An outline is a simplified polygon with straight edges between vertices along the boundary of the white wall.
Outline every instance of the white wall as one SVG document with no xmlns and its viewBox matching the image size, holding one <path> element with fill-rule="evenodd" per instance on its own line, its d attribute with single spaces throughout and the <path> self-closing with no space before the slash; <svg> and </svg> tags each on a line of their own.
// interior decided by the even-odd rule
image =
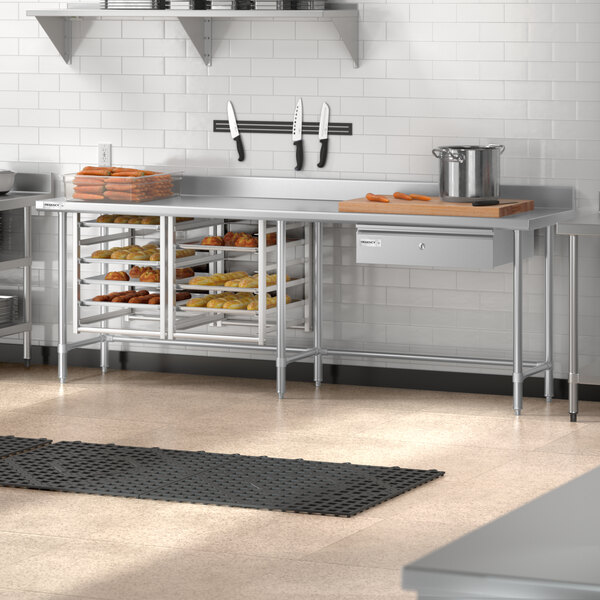
<svg viewBox="0 0 600 600">
<path fill-rule="evenodd" d="M 360 3 L 361 67 L 354 69 L 335 28 L 327 22 L 215 22 L 214 65 L 207 69 L 177 22 L 101 20 L 76 22 L 73 65 L 65 65 L 33 19 L 25 17 L 26 9 L 65 7 L 65 2 L 0 2 L 0 166 L 63 173 L 96 161 L 98 142 L 112 142 L 115 163 L 180 166 L 192 173 L 433 181 L 438 167 L 430 149 L 441 143 L 504 143 L 503 180 L 507 183 L 557 184 L 574 186 L 579 206 L 596 206 L 600 181 L 600 5 L 597 1 L 533 2 L 366 2 Z M 510 345 L 510 267 L 501 267 L 490 273 L 413 269 L 374 269 L 354 265 L 351 229 L 327 229 L 330 250 L 327 262 L 328 336 L 358 347 L 397 343 L 411 348 L 436 345 L 449 352 L 463 352 L 462 345 L 478 354 L 507 355 Z M 239 164 L 229 135 L 212 133 L 212 119 L 225 117 L 226 100 L 233 99 L 239 119 L 290 119 L 298 96 L 303 96 L 306 120 L 317 120 L 322 100 L 330 103 L 332 120 L 354 123 L 353 137 L 332 137 L 327 169 L 317 169 L 318 145 L 317 137 L 306 140 L 305 171 L 295 173 L 293 149 L 287 136 L 244 134 L 248 160 Z M 587 360 L 600 356 L 600 242 L 587 239 L 582 248 L 582 351 Z M 53 224 L 38 216 L 36 241 L 38 294 L 36 340 L 50 342 L 54 334 L 43 324 L 53 317 L 54 305 L 40 292 L 54 277 L 48 258 L 54 247 Z M 539 255 L 528 264 L 525 349 L 530 357 L 542 348 L 542 261 Z M 556 260 L 558 376 L 566 374 L 567 298 L 566 240 L 558 239 Z"/>
</svg>

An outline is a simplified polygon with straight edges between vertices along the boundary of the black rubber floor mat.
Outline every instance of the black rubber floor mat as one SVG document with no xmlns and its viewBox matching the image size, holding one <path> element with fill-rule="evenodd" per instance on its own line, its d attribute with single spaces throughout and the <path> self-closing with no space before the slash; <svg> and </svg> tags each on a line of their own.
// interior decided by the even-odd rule
<svg viewBox="0 0 600 600">
<path fill-rule="evenodd" d="M 11 436 L 0 436 L 0 458 L 4 458 L 46 445 L 51 443 L 51 440 L 44 438 L 26 438 Z"/>
<path fill-rule="evenodd" d="M 0 461 L 0 485 L 38 489 L 230 506 L 349 517 L 442 476 L 442 471 L 409 469 L 262 457 L 168 450 L 75 442 L 61 442 Z"/>
</svg>

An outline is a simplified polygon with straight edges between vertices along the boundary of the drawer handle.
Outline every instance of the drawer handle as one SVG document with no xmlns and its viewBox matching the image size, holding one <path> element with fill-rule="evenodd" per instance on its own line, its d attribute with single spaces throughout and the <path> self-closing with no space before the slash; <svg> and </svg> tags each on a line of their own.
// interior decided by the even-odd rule
<svg viewBox="0 0 600 600">
<path fill-rule="evenodd" d="M 418 245 L 418 246 L 420 250 L 424 250 L 425 248 L 425 243 L 421 242 Z"/>
</svg>

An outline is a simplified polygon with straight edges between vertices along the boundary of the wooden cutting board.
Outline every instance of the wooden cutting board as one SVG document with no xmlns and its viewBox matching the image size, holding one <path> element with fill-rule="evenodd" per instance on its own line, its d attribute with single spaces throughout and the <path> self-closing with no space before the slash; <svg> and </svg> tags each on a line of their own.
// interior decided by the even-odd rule
<svg viewBox="0 0 600 600">
<path fill-rule="evenodd" d="M 454 203 L 442 201 L 440 197 L 432 197 L 430 201 L 421 201 L 415 200 L 411 201 L 396 199 L 391 196 L 385 196 L 390 199 L 389 203 L 367 201 L 365 197 L 339 202 L 338 212 L 348 212 L 386 214 L 402 214 L 448 216 L 479 217 L 496 218 L 534 210 L 534 200 L 523 200 L 501 199 L 499 205 L 475 207 L 470 203 Z"/>
</svg>

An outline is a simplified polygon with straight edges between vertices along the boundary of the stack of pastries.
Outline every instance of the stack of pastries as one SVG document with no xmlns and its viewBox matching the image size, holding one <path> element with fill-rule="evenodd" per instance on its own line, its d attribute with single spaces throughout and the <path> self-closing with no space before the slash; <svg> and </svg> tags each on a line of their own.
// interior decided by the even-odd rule
<svg viewBox="0 0 600 600">
<path fill-rule="evenodd" d="M 146 290 L 141 290 L 137 291 L 131 290 L 115 292 L 109 294 L 96 296 L 91 301 L 104 302 L 124 303 L 139 304 L 160 304 L 160 294 L 154 293 L 150 293 Z M 191 294 L 188 292 L 177 292 L 175 295 L 175 301 L 181 301 L 191 298 Z"/>
<path fill-rule="evenodd" d="M 229 232 L 223 236 L 207 236 L 201 241 L 201 245 L 212 246 L 218 246 L 251 247 L 253 248 L 258 247 L 258 238 L 246 232 Z M 276 244 L 276 233 L 270 233 L 266 235 L 266 245 L 269 246 Z"/>
<path fill-rule="evenodd" d="M 105 214 L 97 217 L 96 222 L 101 223 L 133 224 L 154 225 L 160 225 L 160 216 L 143 216 L 121 215 Z M 184 217 L 176 217 L 176 222 L 180 222 L 192 220 L 192 218 Z"/>
<path fill-rule="evenodd" d="M 90 258 L 97 259 L 129 260 L 150 261 L 158 260 L 157 258 L 153 258 L 153 256 L 158 255 L 159 251 L 157 245 L 154 243 L 149 243 L 143 246 L 133 245 L 119 247 L 115 247 L 105 250 L 97 250 L 93 252 Z"/>
<path fill-rule="evenodd" d="M 259 278 L 258 274 L 250 276 L 245 271 L 237 271 L 228 273 L 221 273 L 205 276 L 197 276 L 189 281 L 189 285 L 197 285 L 206 287 L 215 286 L 219 286 L 243 288 L 259 288 Z M 266 276 L 266 285 L 268 286 L 277 284 L 277 274 L 270 274 Z M 290 281 L 290 277 L 286 275 L 286 281 Z"/>
<path fill-rule="evenodd" d="M 219 294 L 210 294 L 205 296 L 192 298 L 187 302 L 186 306 L 191 307 L 199 308 L 239 310 L 258 310 L 258 298 L 252 293 L 247 292 L 235 293 L 224 292 Z M 277 304 L 277 298 L 266 293 L 266 308 L 274 308 Z M 290 296 L 286 296 L 286 304 L 292 301 Z"/>
</svg>

